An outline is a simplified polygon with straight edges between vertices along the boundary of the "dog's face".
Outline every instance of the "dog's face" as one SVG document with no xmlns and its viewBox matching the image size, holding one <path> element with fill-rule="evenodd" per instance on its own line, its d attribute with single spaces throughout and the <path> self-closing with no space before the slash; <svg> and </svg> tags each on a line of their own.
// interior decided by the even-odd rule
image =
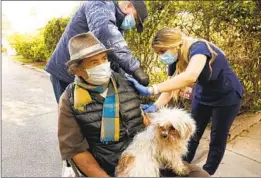
<svg viewBox="0 0 261 178">
<path fill-rule="evenodd" d="M 165 140 L 169 139 L 173 139 L 176 138 L 174 139 L 180 138 L 180 134 L 170 122 L 169 123 L 161 126 L 159 123 L 157 126 L 158 135 L 159 135 L 161 139 L 165 139 Z"/>
<path fill-rule="evenodd" d="M 154 115 L 152 119 L 154 125 L 157 132 L 156 133 L 157 139 L 159 139 L 163 141 L 164 142 L 170 142 L 183 140 L 185 141 L 189 139 L 194 133 L 196 128 L 194 120 L 192 119 L 188 113 L 180 109 L 170 109 L 164 108 L 166 109 L 161 109 L 161 111 L 155 114 Z"/>
</svg>

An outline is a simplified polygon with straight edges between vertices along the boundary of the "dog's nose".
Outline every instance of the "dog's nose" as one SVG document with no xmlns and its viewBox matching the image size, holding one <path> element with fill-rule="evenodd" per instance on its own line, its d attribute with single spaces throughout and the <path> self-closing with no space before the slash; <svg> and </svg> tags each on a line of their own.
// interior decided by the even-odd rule
<svg viewBox="0 0 261 178">
<path fill-rule="evenodd" d="M 162 132 L 161 134 L 163 138 L 166 138 L 168 136 L 167 132 Z"/>
</svg>

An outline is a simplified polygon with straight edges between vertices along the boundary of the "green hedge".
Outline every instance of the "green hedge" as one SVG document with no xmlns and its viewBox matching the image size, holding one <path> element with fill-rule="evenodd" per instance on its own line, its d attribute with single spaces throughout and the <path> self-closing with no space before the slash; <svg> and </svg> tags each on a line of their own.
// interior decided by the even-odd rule
<svg viewBox="0 0 261 178">
<path fill-rule="evenodd" d="M 20 55 L 27 59 L 29 59 L 33 62 L 42 62 L 46 61 L 47 55 L 47 51 L 46 46 L 44 43 L 42 35 L 34 35 L 34 36 L 26 34 L 15 34 L 9 38 L 10 45 L 15 48 L 16 51 L 18 55 Z"/>
<path fill-rule="evenodd" d="M 144 26 L 144 31 L 141 36 L 133 30 L 129 31 L 126 35 L 126 39 L 130 48 L 136 56 L 140 59 L 143 66 L 151 78 L 152 84 L 160 82 L 166 77 L 166 67 L 159 62 L 158 57 L 151 48 L 151 42 L 156 32 L 163 27 L 178 27 L 188 35 L 209 40 L 221 48 L 227 56 L 233 68 L 246 90 L 244 94 L 241 110 L 240 112 L 249 112 L 261 110 L 261 36 L 261 1 L 203 1 L 199 2 L 195 1 L 146 1 L 149 8 L 149 17 Z M 191 102 L 179 100 L 178 105 L 188 108 Z M 155 98 L 146 98 L 149 100 L 154 100 Z"/>
<path fill-rule="evenodd" d="M 159 61 L 157 56 L 151 48 L 151 42 L 156 32 L 160 29 L 167 26 L 177 27 L 184 31 L 186 34 L 211 41 L 221 48 L 227 55 L 232 66 L 246 90 L 244 95 L 241 112 L 245 112 L 261 110 L 261 50 L 261 3 L 257 1 L 203 1 L 199 2 L 195 1 L 146 1 L 149 11 L 149 17 L 144 26 L 144 32 L 140 35 L 135 30 L 131 30 L 126 33 L 125 38 L 132 53 L 140 59 L 143 67 L 151 77 L 151 84 L 161 82 L 166 78 L 166 66 Z M 55 48 L 69 20 L 69 18 L 53 18 L 38 35 L 34 36 L 22 35 L 15 34 L 11 41 L 13 46 L 19 54 L 26 58 L 36 61 L 47 61 Z M 178 105 L 189 108 L 189 101 L 184 101 L 180 100 Z M 156 97 L 152 98 L 145 98 L 146 101 L 154 101 Z"/>
<path fill-rule="evenodd" d="M 44 39 L 44 42 L 46 46 L 48 52 L 48 56 L 52 56 L 51 55 L 55 48 L 61 37 L 63 32 L 64 32 L 66 26 L 70 19 L 69 17 L 67 18 L 55 18 L 48 22 L 49 23 L 45 26 L 43 35 Z"/>
<path fill-rule="evenodd" d="M 69 18 L 55 18 L 48 22 L 48 23 L 45 27 L 37 32 L 33 35 L 25 34 L 21 34 L 17 33 L 12 35 L 9 39 L 10 45 L 16 50 L 17 54 L 22 56 L 27 59 L 29 59 L 33 62 L 45 62 L 49 59 L 59 40 L 69 20 Z"/>
</svg>

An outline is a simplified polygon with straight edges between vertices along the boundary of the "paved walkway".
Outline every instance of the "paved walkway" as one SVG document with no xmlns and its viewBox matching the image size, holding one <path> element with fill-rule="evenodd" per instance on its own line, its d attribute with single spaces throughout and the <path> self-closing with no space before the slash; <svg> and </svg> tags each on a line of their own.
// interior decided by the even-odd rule
<svg viewBox="0 0 261 178">
<path fill-rule="evenodd" d="M 57 107 L 49 78 L 45 73 L 33 70 L 20 65 L 15 62 L 10 60 L 6 57 L 2 57 L 2 176 L 23 177 L 49 177 L 47 176 L 56 177 L 61 176 L 61 163 L 58 149 L 57 130 Z"/>
<path fill-rule="evenodd" d="M 217 171 L 213 176 L 214 177 L 261 177 L 261 122 L 260 122 L 248 130 L 244 132 L 234 140 L 228 143 L 226 151 L 223 159 Z M 202 154 L 202 152 L 206 151 L 206 147 L 208 146 L 208 142 L 205 140 L 203 140 L 199 148 L 198 154 Z M 204 156 L 204 159 L 197 164 L 203 166 L 206 160 L 206 156 Z"/>
</svg>

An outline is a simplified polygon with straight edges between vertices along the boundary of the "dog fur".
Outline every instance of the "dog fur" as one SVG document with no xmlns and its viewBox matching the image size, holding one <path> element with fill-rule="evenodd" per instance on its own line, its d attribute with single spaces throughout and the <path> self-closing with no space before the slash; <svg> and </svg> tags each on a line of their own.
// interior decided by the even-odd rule
<svg viewBox="0 0 261 178">
<path fill-rule="evenodd" d="M 184 164 L 181 157 L 187 153 L 187 148 L 188 142 L 190 138 L 194 133 L 196 129 L 195 121 L 191 118 L 190 114 L 185 111 L 181 109 L 175 108 L 162 108 L 159 112 L 152 114 L 151 119 L 151 124 L 143 131 L 139 133 L 135 136 L 133 141 L 122 154 L 118 164 L 115 171 L 115 175 L 118 177 L 160 177 L 160 168 L 169 168 L 173 170 L 176 174 L 181 175 L 187 175 L 190 171 L 188 167 Z"/>
</svg>

